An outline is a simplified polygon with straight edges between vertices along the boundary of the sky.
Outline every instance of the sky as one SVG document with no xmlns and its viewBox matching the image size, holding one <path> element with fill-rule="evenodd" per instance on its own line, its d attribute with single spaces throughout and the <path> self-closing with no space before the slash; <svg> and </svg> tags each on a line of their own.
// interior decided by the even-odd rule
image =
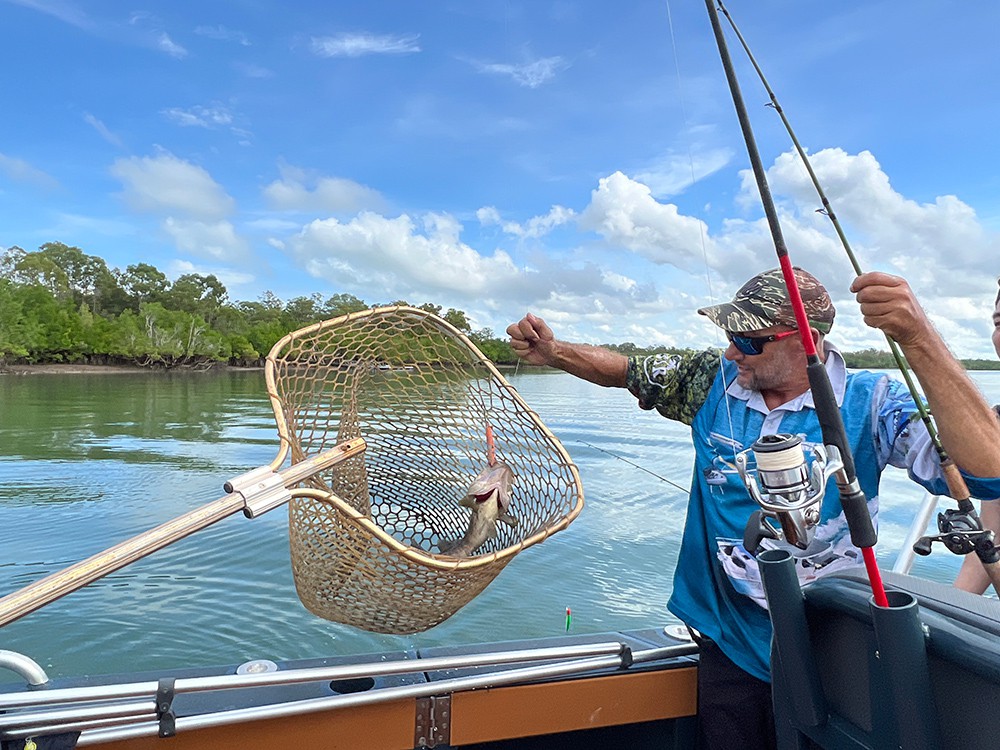
<svg viewBox="0 0 1000 750">
<path fill-rule="evenodd" d="M 696 309 L 727 300 L 746 278 L 777 264 L 704 3 L 700 0 L 606 2 L 594 0 L 377 0 L 326 2 L 113 0 L 0 0 L 0 39 L 5 55 L 0 143 L 0 249 L 64 242 L 119 268 L 151 263 L 173 279 L 184 273 L 215 274 L 235 301 L 349 293 L 371 305 L 403 300 L 465 310 L 474 329 L 502 330 L 529 310 L 548 320 L 559 339 L 690 347 L 724 345 L 724 338 Z M 727 5 L 810 158 L 863 269 L 905 276 L 956 355 L 993 358 L 990 317 L 1000 272 L 999 4 L 864 0 L 732 0 Z M 882 335 L 864 326 L 849 288 L 854 272 L 763 88 L 727 26 L 729 43 L 792 261 L 818 275 L 831 291 L 839 313 L 830 339 L 843 349 L 886 348 Z"/>
</svg>

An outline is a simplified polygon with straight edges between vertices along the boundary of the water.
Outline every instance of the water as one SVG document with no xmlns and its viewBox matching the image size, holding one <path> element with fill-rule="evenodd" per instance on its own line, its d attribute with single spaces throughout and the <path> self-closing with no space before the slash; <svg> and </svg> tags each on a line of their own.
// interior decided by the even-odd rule
<svg viewBox="0 0 1000 750">
<path fill-rule="evenodd" d="M 32 656 L 53 676 L 229 664 L 256 658 L 279 660 L 564 634 L 566 607 L 573 609 L 572 633 L 664 626 L 676 622 L 665 610 L 683 522 L 691 465 L 688 428 L 639 410 L 626 392 L 599 388 L 561 373 L 519 373 L 508 378 L 566 447 L 580 468 L 588 503 L 583 513 L 568 529 L 521 553 L 477 599 L 444 623 L 424 633 L 406 636 L 377 635 L 324 621 L 305 610 L 296 597 L 289 564 L 286 514 L 282 508 L 252 521 L 237 514 L 0 629 L 0 647 Z M 277 452 L 276 432 L 260 371 L 171 375 L 140 374 L 0 376 L 0 596 L 222 496 L 223 482 L 270 461 Z M 883 480 L 879 559 L 890 568 L 923 493 L 901 471 L 889 469 Z M 916 561 L 915 574 L 950 582 L 961 561 L 942 550 Z M 1000 371 L 974 374 L 990 402 L 1000 401 Z"/>
</svg>

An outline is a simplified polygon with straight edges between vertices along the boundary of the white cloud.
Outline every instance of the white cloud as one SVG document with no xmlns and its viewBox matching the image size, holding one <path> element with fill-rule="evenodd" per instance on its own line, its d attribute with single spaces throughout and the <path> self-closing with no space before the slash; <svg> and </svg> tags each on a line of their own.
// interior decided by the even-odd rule
<svg viewBox="0 0 1000 750">
<path fill-rule="evenodd" d="M 229 293 L 230 299 L 240 299 L 232 294 L 233 287 L 245 285 L 255 281 L 255 276 L 244 272 L 235 271 L 230 268 L 217 266 L 209 266 L 192 263 L 186 260 L 175 259 L 163 270 L 168 277 L 175 280 L 182 275 L 191 274 L 197 274 L 203 276 L 213 275 L 223 283 Z"/>
<path fill-rule="evenodd" d="M 670 152 L 635 174 L 635 180 L 648 186 L 653 196 L 661 198 L 668 197 L 682 193 L 686 188 L 725 167 L 733 159 L 733 150 L 726 148 L 718 148 L 684 154 Z"/>
<path fill-rule="evenodd" d="M 9 0 L 15 4 L 38 11 L 56 18 L 61 21 L 87 31 L 94 31 L 95 25 L 83 10 L 72 3 L 59 0 Z"/>
<path fill-rule="evenodd" d="M 404 215 L 391 219 L 369 212 L 363 212 L 349 222 L 343 224 L 334 218 L 310 222 L 290 243 L 293 254 L 314 275 L 333 281 L 396 291 L 389 296 L 448 291 L 470 296 L 509 287 L 520 274 L 507 252 L 498 251 L 491 257 L 484 257 L 458 240 L 459 224 L 449 216 L 427 216 L 424 233 L 419 231 L 409 216 Z"/>
<path fill-rule="evenodd" d="M 194 30 L 195 34 L 219 41 L 231 41 L 243 46 L 250 46 L 250 41 L 248 37 L 244 32 L 231 29 L 221 24 L 216 26 L 203 25 L 197 26 Z"/>
<path fill-rule="evenodd" d="M 134 210 L 170 215 L 178 212 L 185 216 L 206 220 L 218 220 L 231 213 L 235 207 L 235 202 L 205 169 L 167 153 L 163 153 L 153 157 L 138 157 L 122 158 L 115 161 L 111 168 L 112 175 L 119 179 L 125 188 L 123 197 Z"/>
<path fill-rule="evenodd" d="M 367 33 L 346 33 L 310 38 L 310 48 L 313 53 L 321 57 L 357 57 L 373 54 L 411 54 L 422 50 L 417 43 L 419 35 L 379 35 Z"/>
<path fill-rule="evenodd" d="M 84 113 L 83 118 L 86 123 L 95 129 L 101 137 L 109 143 L 119 148 L 124 149 L 125 147 L 122 141 L 117 135 L 110 131 L 103 122 L 93 115 L 89 113 Z"/>
<path fill-rule="evenodd" d="M 568 68 L 569 64 L 565 59 L 559 56 L 542 58 L 520 64 L 471 62 L 478 71 L 486 74 L 507 76 L 513 79 L 519 85 L 534 89 L 554 79 L 558 73 Z"/>
<path fill-rule="evenodd" d="M 22 159 L 0 153 L 0 173 L 4 174 L 8 179 L 14 182 L 33 185 L 37 187 L 50 188 L 56 187 L 58 183 L 56 179 Z"/>
<path fill-rule="evenodd" d="M 863 270 L 883 270 L 905 276 L 921 297 L 931 298 L 966 293 L 981 277 L 996 274 L 996 258 L 1000 256 L 1000 234 L 986 230 L 972 208 L 954 196 L 939 196 L 932 202 L 920 203 L 904 197 L 894 189 L 875 157 L 867 150 L 853 156 L 838 148 L 826 149 L 808 157 Z M 808 243 L 804 255 L 822 264 L 822 256 L 838 258 L 840 268 L 846 257 L 827 217 L 815 212 L 821 204 L 801 160 L 792 151 L 779 156 L 767 172 L 772 192 L 784 198 L 780 206 L 785 230 L 804 238 L 810 232 L 830 238 L 830 243 Z M 756 187 L 750 174 L 743 173 L 743 197 L 756 196 Z"/>
<path fill-rule="evenodd" d="M 209 128 L 232 125 L 233 115 L 224 105 L 214 104 L 210 106 L 196 105 L 187 110 L 175 107 L 161 110 L 165 116 L 180 126 Z"/>
<path fill-rule="evenodd" d="M 628 249 L 658 264 L 667 264 L 683 269 L 690 270 L 703 266 L 712 249 L 705 225 L 701 220 L 680 214 L 675 205 L 660 203 L 654 199 L 648 186 L 630 179 L 619 171 L 599 181 L 598 189 L 592 191 L 591 202 L 581 214 L 579 222 L 581 228 L 596 232 L 610 244 Z"/>
<path fill-rule="evenodd" d="M 349 179 L 337 177 L 321 177 L 302 169 L 282 164 L 279 168 L 281 178 L 272 182 L 263 189 L 264 196 L 270 205 L 277 210 L 341 214 L 356 213 L 361 210 L 382 210 L 386 204 L 379 192 Z"/>
<path fill-rule="evenodd" d="M 547 214 L 540 216 L 533 217 L 524 224 L 512 221 L 503 221 L 496 207 L 483 207 L 477 210 L 476 215 L 482 226 L 499 225 L 506 234 L 522 238 L 539 238 L 548 234 L 557 227 L 568 223 L 574 219 L 576 215 L 573 210 L 562 206 L 553 206 Z"/>
<path fill-rule="evenodd" d="M 187 56 L 188 52 L 184 47 L 174 42 L 166 32 L 160 32 L 157 37 L 156 44 L 157 48 L 176 59 L 182 59 Z"/>
<path fill-rule="evenodd" d="M 194 220 L 176 219 L 168 216 L 163 223 L 164 229 L 179 249 L 192 255 L 229 263 L 245 260 L 248 252 L 248 245 L 236 232 L 232 224 L 227 221 L 206 222 Z"/>
</svg>

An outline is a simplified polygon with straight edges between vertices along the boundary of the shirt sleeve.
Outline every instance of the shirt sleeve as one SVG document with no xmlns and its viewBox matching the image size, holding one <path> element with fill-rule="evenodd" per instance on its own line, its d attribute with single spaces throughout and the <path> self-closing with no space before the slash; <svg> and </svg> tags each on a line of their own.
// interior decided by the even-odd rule
<svg viewBox="0 0 1000 750">
<path fill-rule="evenodd" d="M 698 411 L 704 403 L 720 367 L 720 351 L 710 349 L 700 352 L 688 352 L 676 354 L 659 354 L 651 356 L 629 358 L 626 384 L 628 389 L 638 400 L 640 408 L 648 410 L 655 408 L 662 416 L 690 425 Z"/>
<path fill-rule="evenodd" d="M 948 495 L 948 487 L 941 473 L 940 458 L 910 393 L 902 382 L 886 378 L 880 385 L 882 390 L 881 398 L 876 398 L 874 403 L 875 413 L 876 444 L 882 468 L 887 464 L 906 469 L 910 477 L 934 494 Z M 983 478 L 974 476 L 961 471 L 971 495 L 977 498 L 988 499 L 1000 497 L 1000 478 Z"/>
</svg>

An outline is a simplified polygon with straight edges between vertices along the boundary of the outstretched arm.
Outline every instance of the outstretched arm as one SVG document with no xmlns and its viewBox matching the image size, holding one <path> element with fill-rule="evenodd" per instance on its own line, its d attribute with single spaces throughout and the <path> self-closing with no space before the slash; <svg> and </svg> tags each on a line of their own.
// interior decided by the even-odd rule
<svg viewBox="0 0 1000 750">
<path fill-rule="evenodd" d="M 552 366 L 589 381 L 607 387 L 625 387 L 628 364 L 628 359 L 621 354 L 596 346 L 558 341 L 544 320 L 528 312 L 523 319 L 508 326 L 506 330 L 510 338 L 510 344 L 516 355 L 530 364 Z"/>
<path fill-rule="evenodd" d="M 1000 425 L 978 388 L 952 354 L 918 302 L 907 282 L 902 278 L 883 273 L 871 272 L 857 277 L 850 290 L 856 294 L 866 325 L 883 330 L 898 343 L 921 386 L 935 420 L 942 444 L 957 466 L 969 473 L 981 477 L 1000 477 Z"/>
</svg>

